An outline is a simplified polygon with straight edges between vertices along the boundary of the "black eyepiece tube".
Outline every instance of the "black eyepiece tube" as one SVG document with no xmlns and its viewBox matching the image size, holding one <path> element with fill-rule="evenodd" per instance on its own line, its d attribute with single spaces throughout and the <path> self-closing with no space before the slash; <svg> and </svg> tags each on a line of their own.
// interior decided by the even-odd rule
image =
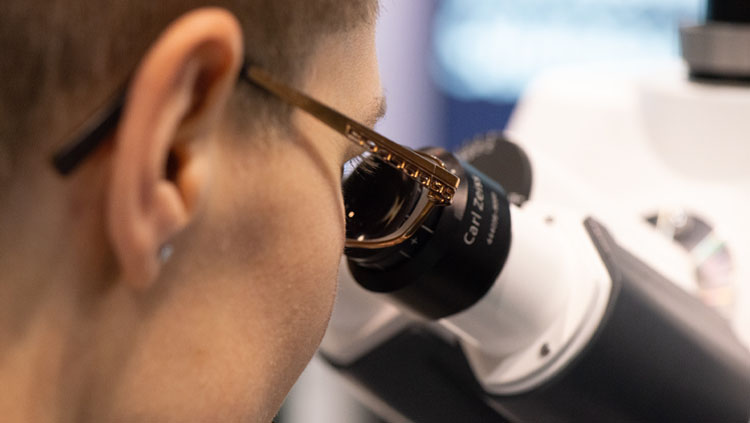
<svg viewBox="0 0 750 423">
<path fill-rule="evenodd" d="M 425 151 L 440 158 L 448 168 L 460 177 L 461 182 L 452 205 L 434 210 L 416 234 L 409 240 L 396 246 L 378 250 L 366 250 L 350 249 L 346 251 L 351 272 L 357 282 L 368 290 L 387 294 L 399 303 L 427 319 L 440 319 L 467 309 L 484 296 L 493 284 L 503 267 L 509 253 L 511 238 L 510 208 L 505 192 L 502 187 L 471 166 L 460 161 L 443 149 L 430 149 Z"/>
</svg>

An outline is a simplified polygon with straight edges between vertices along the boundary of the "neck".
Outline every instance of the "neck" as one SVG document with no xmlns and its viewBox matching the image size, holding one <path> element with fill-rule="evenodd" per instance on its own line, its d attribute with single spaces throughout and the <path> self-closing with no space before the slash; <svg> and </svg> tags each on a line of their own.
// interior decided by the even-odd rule
<svg viewBox="0 0 750 423">
<path fill-rule="evenodd" d="M 79 372 L 82 368 L 75 365 L 85 353 L 84 345 L 92 334 L 89 314 L 94 294 L 93 287 L 80 283 L 97 270 L 89 264 L 85 265 L 80 251 L 88 251 L 97 240 L 91 237 L 93 216 L 98 213 L 95 207 L 81 207 L 76 218 L 66 211 L 65 203 L 59 198 L 61 193 L 43 189 L 33 179 L 23 183 L 9 184 L 2 194 L 0 214 L 0 386 L 5 387 L 4 395 L 0 396 L 0 413 L 6 421 L 62 421 L 75 419 L 69 406 L 84 392 L 85 376 Z M 89 244 L 88 248 L 81 250 L 79 246 Z"/>
</svg>

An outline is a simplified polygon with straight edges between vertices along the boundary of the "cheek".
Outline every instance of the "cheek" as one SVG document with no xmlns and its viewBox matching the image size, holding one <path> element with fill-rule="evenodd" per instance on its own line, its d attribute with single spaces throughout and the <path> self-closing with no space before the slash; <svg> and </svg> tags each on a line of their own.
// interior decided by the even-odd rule
<svg viewBox="0 0 750 423">
<path fill-rule="evenodd" d="M 312 293 L 323 294 L 332 300 L 335 290 L 335 286 L 339 263 L 343 248 L 345 232 L 342 207 L 340 198 L 336 197 L 324 202 L 309 201 L 297 206 L 293 211 L 294 215 L 287 220 L 291 235 L 286 241 L 284 249 L 288 252 L 286 259 L 290 261 L 289 269 L 296 269 L 296 273 L 300 278 L 298 284 L 316 298 L 320 297 Z"/>
<path fill-rule="evenodd" d="M 307 328 L 308 333 L 318 341 L 324 330 L 332 307 L 336 289 L 336 279 L 345 236 L 343 209 L 339 180 L 332 181 L 312 161 L 298 161 L 295 171 L 278 180 L 276 187 L 283 193 L 276 215 L 269 217 L 277 228 L 273 237 L 274 251 L 269 251 L 280 265 L 273 270 L 285 269 L 279 281 L 286 287 L 284 295 L 296 309 L 292 310 L 301 325 L 316 326 Z"/>
<path fill-rule="evenodd" d="M 285 226 L 283 233 L 279 232 L 269 265 L 276 263 L 270 270 L 275 274 L 281 308 L 275 312 L 283 315 L 283 321 L 278 326 L 283 349 L 295 355 L 290 358 L 295 375 L 302 370 L 317 349 L 326 329 L 335 298 L 338 268 L 343 248 L 344 235 L 342 206 L 339 196 L 324 195 L 320 190 L 299 190 L 292 197 L 297 200 L 286 205 L 284 214 L 276 217 L 277 222 Z M 315 178 L 313 173 L 307 180 L 310 187 Z"/>
</svg>

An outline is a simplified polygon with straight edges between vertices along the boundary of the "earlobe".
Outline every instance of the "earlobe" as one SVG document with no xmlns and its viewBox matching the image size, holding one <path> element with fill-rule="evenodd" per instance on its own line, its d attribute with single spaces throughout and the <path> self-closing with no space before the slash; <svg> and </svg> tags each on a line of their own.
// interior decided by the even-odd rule
<svg viewBox="0 0 750 423">
<path fill-rule="evenodd" d="M 213 163 L 212 149 L 217 137 L 222 111 L 232 91 L 242 58 L 241 33 L 237 22 L 228 12 L 218 9 L 201 9 L 189 13 L 171 25 L 155 43 L 144 58 L 133 80 L 115 140 L 108 204 L 108 229 L 113 247 L 122 271 L 123 280 L 135 289 L 146 289 L 157 280 L 161 271 L 163 246 L 169 245 L 179 254 L 179 246 L 176 241 L 200 212 L 202 202 L 210 186 Z"/>
</svg>

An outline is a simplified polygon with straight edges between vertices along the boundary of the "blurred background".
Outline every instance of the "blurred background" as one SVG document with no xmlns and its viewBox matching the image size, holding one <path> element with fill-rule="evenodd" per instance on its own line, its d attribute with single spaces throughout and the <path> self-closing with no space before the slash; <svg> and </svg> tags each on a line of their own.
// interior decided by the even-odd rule
<svg viewBox="0 0 750 423">
<path fill-rule="evenodd" d="M 649 67 L 658 62 L 673 62 L 679 59 L 678 26 L 701 20 L 705 1 L 697 0 L 432 0 L 409 1 L 383 0 L 377 40 L 382 80 L 388 103 L 388 113 L 377 129 L 398 142 L 415 147 L 440 145 L 453 150 L 476 133 L 505 128 L 521 94 L 531 81 L 548 70 L 584 65 L 610 66 L 612 70 L 648 72 Z M 381 421 L 365 409 L 352 395 L 352 390 L 317 357 L 310 364 L 289 396 L 276 421 L 282 423 L 373 423 Z"/>
<path fill-rule="evenodd" d="M 379 60 L 390 111 L 378 129 L 400 141 L 416 146 L 440 144 L 451 147 L 477 132 L 504 127 L 522 91 L 536 76 L 548 69 L 592 63 L 599 65 L 609 62 L 614 66 L 648 67 L 655 61 L 673 60 L 679 58 L 678 25 L 698 21 L 702 18 L 705 2 L 701 0 L 470 0 L 422 0 L 414 3 L 384 0 L 378 31 Z"/>
</svg>

